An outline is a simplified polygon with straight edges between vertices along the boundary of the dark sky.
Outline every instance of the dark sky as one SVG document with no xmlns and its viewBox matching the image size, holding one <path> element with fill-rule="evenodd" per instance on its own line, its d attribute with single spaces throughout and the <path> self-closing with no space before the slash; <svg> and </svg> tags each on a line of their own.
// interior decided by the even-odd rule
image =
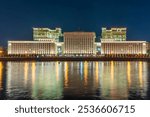
<svg viewBox="0 0 150 117">
<path fill-rule="evenodd" d="M 101 27 L 127 27 L 128 29 L 127 34 L 128 40 L 145 40 L 150 41 L 150 1 L 142 0 L 0 0 L 0 45 L 7 45 L 7 40 L 32 40 L 32 27 L 46 27 L 50 28 L 61 27 L 63 32 L 68 31 L 74 31 L 79 30 L 88 31 L 92 31 L 96 32 L 97 36 L 100 36 L 101 31 Z"/>
</svg>

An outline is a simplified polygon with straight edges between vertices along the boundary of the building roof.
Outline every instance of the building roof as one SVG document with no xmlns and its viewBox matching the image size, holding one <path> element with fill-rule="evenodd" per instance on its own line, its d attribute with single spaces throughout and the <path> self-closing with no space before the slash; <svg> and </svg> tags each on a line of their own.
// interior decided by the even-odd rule
<svg viewBox="0 0 150 117">
<path fill-rule="evenodd" d="M 100 42 L 103 43 L 146 43 L 146 41 L 102 41 L 104 42 Z"/>
<path fill-rule="evenodd" d="M 54 43 L 56 42 L 46 41 L 8 41 L 8 43 Z"/>
</svg>

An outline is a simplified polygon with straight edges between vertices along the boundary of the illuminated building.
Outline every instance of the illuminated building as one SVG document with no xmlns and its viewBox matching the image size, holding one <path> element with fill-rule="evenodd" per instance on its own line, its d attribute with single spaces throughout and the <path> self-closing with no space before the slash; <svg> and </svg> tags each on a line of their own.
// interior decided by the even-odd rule
<svg viewBox="0 0 150 117">
<path fill-rule="evenodd" d="M 93 56 L 103 54 L 143 54 L 150 53 L 150 48 L 149 44 L 145 41 L 126 41 L 126 34 L 127 28 L 113 28 L 109 29 L 105 28 L 102 28 L 102 34 L 101 43 L 99 42 L 95 42 L 96 38 L 96 34 L 93 32 L 66 32 L 62 34 L 61 28 L 56 28 L 52 30 L 48 28 L 33 28 L 33 41 L 8 41 L 8 55 L 20 55 L 24 54 L 33 55 L 54 55 L 63 56 L 61 55 L 70 56 Z M 64 38 L 64 42 L 59 42 L 59 40 L 62 36 Z M 2 55 L 1 52 L 0 55 Z"/>
<path fill-rule="evenodd" d="M 55 28 L 54 30 L 47 28 L 33 28 L 33 40 L 38 41 L 54 41 L 58 42 L 60 37 L 62 36 L 62 32 L 61 28 Z"/>
<path fill-rule="evenodd" d="M 3 47 L 0 47 L 0 56 L 4 55 L 5 53 L 5 51 Z"/>
<path fill-rule="evenodd" d="M 112 42 L 102 42 L 101 45 L 101 54 L 146 54 L 146 41 L 116 41 Z"/>
<path fill-rule="evenodd" d="M 101 54 L 101 43 L 99 42 L 95 42 L 96 48 L 96 54 Z"/>
<path fill-rule="evenodd" d="M 62 42 L 56 42 L 55 45 L 56 43 L 57 51 L 57 55 L 62 55 L 63 53 L 63 47 L 64 43 Z"/>
<path fill-rule="evenodd" d="M 147 54 L 150 54 L 150 43 L 148 41 L 146 45 L 147 45 Z"/>
<path fill-rule="evenodd" d="M 76 56 L 81 55 L 79 56 L 86 55 L 92 55 L 96 54 L 95 40 L 96 36 L 94 32 L 65 32 L 64 35 L 64 54 L 67 55 L 78 55 Z"/>
<path fill-rule="evenodd" d="M 101 42 L 106 41 L 110 41 L 108 42 L 113 41 L 126 41 L 126 30 L 128 29 L 124 28 L 112 28 L 109 30 L 106 28 L 102 28 L 102 32 L 101 37 L 102 35 Z"/>
<path fill-rule="evenodd" d="M 8 41 L 8 54 L 11 55 L 25 55 L 23 54 L 32 55 L 55 55 L 56 53 L 56 44 L 52 42 L 46 41 Z"/>
</svg>

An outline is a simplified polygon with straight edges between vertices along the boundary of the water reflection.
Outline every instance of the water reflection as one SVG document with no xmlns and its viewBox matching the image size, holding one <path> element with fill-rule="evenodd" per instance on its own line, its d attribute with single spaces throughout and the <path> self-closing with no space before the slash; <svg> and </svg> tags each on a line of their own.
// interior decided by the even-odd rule
<svg viewBox="0 0 150 117">
<path fill-rule="evenodd" d="M 149 77 L 149 72 L 150 64 L 147 62 L 138 61 L 140 62 L 130 62 L 132 61 L 124 62 L 117 62 L 113 61 L 107 62 L 86 62 L 88 61 L 80 62 L 38 62 L 32 61 L 34 62 L 8 62 L 5 64 L 0 61 L 0 91 L 1 95 L 0 99 L 3 99 L 2 95 L 6 94 L 6 99 L 149 99 L 149 92 L 148 87 L 150 87 Z M 6 90 L 3 90 L 3 94 L 1 92 L 2 88 Z M 7 70 L 4 71 L 5 66 Z M 7 74 L 5 75 L 2 74 Z"/>
<path fill-rule="evenodd" d="M 111 75 L 110 73 L 111 77 L 111 81 L 113 82 L 114 78 L 114 61 L 111 61 L 111 65 L 110 70 L 111 68 Z"/>
<path fill-rule="evenodd" d="M 95 84 L 98 88 L 99 80 L 99 66 L 98 62 L 94 63 L 96 64 L 95 73 L 95 82 L 96 80 Z M 94 69 L 93 68 L 93 70 L 94 70 Z"/>
<path fill-rule="evenodd" d="M 64 73 L 65 71 L 65 84 L 64 82 L 65 87 L 68 87 L 68 80 L 69 82 L 68 75 L 68 62 L 65 62 L 65 66 L 64 71 L 65 69 Z"/>
<path fill-rule="evenodd" d="M 142 74 L 143 68 L 141 60 L 139 63 L 139 68 L 138 66 L 139 70 L 139 78 L 140 86 L 142 89 L 143 85 L 143 75 Z"/>
<path fill-rule="evenodd" d="M 63 85 L 63 79 L 58 78 L 60 77 L 59 74 L 59 70 L 61 67 L 58 66 L 62 66 L 57 63 L 43 63 L 42 61 L 41 65 L 36 65 L 36 77 L 35 84 L 32 90 L 32 98 L 35 99 L 58 99 L 62 97 Z M 56 69 L 57 67 L 58 69 Z"/>
<path fill-rule="evenodd" d="M 80 78 L 82 81 L 83 77 L 83 68 L 84 70 L 83 66 L 83 62 L 80 62 L 80 68 L 79 66 L 80 72 L 80 76 L 81 76 Z M 71 72 L 73 72 L 72 70 Z"/>
<path fill-rule="evenodd" d="M 3 76 L 3 65 L 1 61 L 0 64 L 0 92 L 2 90 L 2 86 Z"/>
<path fill-rule="evenodd" d="M 84 64 L 84 85 L 86 88 L 86 86 L 88 82 L 88 62 L 85 61 Z"/>
<path fill-rule="evenodd" d="M 55 63 L 56 67 L 56 71 L 55 69 L 56 73 L 56 78 L 57 82 L 59 79 L 59 66 L 58 62 Z"/>
<path fill-rule="evenodd" d="M 131 85 L 131 64 L 128 60 L 127 65 L 127 78 L 129 89 Z"/>
<path fill-rule="evenodd" d="M 36 63 L 34 62 L 32 62 L 32 85 L 33 87 L 35 83 L 36 73 Z"/>
<path fill-rule="evenodd" d="M 25 86 L 27 85 L 28 77 L 28 63 L 26 61 L 24 64 L 24 78 L 25 84 L 24 82 Z"/>
</svg>

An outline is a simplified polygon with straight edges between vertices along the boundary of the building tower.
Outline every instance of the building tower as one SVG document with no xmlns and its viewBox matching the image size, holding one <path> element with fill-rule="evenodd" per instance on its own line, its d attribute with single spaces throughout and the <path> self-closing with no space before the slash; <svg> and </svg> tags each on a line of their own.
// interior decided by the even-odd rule
<svg viewBox="0 0 150 117">
<path fill-rule="evenodd" d="M 96 49 L 95 42 L 96 34 L 93 32 L 65 32 L 64 35 L 64 53 L 65 55 L 76 56 L 92 55 L 96 54 Z"/>
<path fill-rule="evenodd" d="M 126 34 L 127 28 L 111 28 L 110 30 L 106 28 L 102 28 L 102 34 L 101 32 L 102 39 L 101 37 L 101 42 L 106 42 L 106 41 L 110 42 L 115 41 L 126 41 L 126 36 L 127 38 Z"/>
<path fill-rule="evenodd" d="M 54 30 L 47 28 L 33 28 L 33 40 L 36 41 L 48 41 L 59 42 L 59 38 L 62 37 L 62 32 L 61 28 L 55 28 Z"/>
</svg>

